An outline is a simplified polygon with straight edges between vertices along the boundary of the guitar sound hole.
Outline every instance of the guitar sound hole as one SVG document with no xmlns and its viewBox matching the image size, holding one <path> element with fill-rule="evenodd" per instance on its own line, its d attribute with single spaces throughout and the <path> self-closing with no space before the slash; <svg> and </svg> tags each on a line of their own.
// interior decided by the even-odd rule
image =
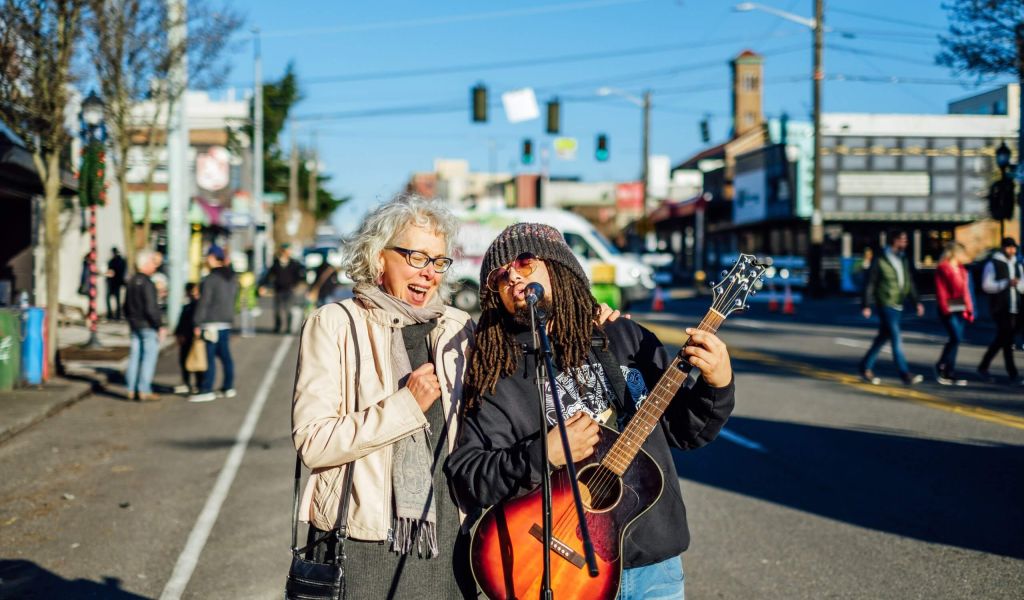
<svg viewBox="0 0 1024 600">
<path fill-rule="evenodd" d="M 578 473 L 578 480 L 582 498 L 587 509 L 593 512 L 604 512 L 614 507 L 620 500 L 622 493 L 622 483 L 619 477 L 608 469 L 598 464 L 593 464 L 583 467 Z"/>
</svg>

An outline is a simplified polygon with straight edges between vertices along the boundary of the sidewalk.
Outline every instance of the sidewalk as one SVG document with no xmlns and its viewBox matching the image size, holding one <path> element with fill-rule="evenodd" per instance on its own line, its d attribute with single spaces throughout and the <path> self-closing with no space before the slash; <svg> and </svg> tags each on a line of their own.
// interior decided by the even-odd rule
<svg viewBox="0 0 1024 600">
<path fill-rule="evenodd" d="M 23 387 L 10 391 L 0 391 L 0 443 L 93 393 L 104 389 L 109 383 L 109 375 L 123 373 L 127 364 L 129 348 L 128 326 L 124 321 L 116 322 L 100 322 L 97 332 L 102 349 L 85 349 L 80 347 L 89 339 L 89 328 L 83 323 L 61 325 L 59 329 L 60 366 L 63 376 L 52 376 L 44 385 Z M 169 335 L 161 345 L 161 352 L 174 341 Z"/>
</svg>

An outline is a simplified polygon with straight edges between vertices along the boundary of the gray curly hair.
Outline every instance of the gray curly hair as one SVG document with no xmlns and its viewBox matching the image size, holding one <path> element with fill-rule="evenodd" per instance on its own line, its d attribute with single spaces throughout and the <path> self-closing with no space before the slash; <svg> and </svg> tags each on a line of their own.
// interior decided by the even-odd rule
<svg viewBox="0 0 1024 600">
<path fill-rule="evenodd" d="M 386 247 L 392 245 L 397 237 L 409 226 L 418 226 L 432 229 L 445 240 L 445 256 L 452 256 L 459 223 L 454 214 L 440 200 L 430 200 L 414 194 L 400 194 L 367 214 L 356 232 L 342 241 L 342 269 L 354 282 L 376 284 L 380 276 L 379 257 Z M 442 276 L 439 294 L 443 300 L 449 299 L 452 289 L 447 270 Z"/>
</svg>

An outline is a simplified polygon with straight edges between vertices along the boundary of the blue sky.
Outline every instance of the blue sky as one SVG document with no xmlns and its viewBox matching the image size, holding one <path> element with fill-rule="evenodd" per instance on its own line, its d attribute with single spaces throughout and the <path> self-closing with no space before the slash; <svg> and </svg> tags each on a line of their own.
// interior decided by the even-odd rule
<svg viewBox="0 0 1024 600">
<path fill-rule="evenodd" d="M 261 28 L 265 80 L 280 77 L 289 61 L 294 61 L 305 98 L 294 110 L 295 117 L 322 116 L 300 122 L 295 130 L 301 144 L 315 136 L 322 160 L 333 178 L 331 189 L 355 199 L 333 219 L 346 230 L 366 208 L 397 193 L 413 171 L 430 171 L 435 157 L 469 159 L 472 170 L 537 170 L 519 165 L 520 141 L 530 137 L 538 149 L 551 142 L 542 120 L 509 125 L 500 107 L 492 105 L 488 124 L 469 123 L 469 89 L 479 81 L 489 87 L 492 104 L 503 91 L 533 86 L 541 103 L 556 95 L 562 99 L 562 135 L 579 138 L 580 151 L 575 161 L 551 161 L 551 174 L 581 176 L 585 181 L 637 179 L 640 167 L 641 112 L 622 98 L 597 98 L 597 87 L 612 86 L 637 95 L 650 88 L 653 98 L 651 150 L 677 162 L 701 147 L 698 122 L 709 113 L 713 141 L 723 140 L 730 131 L 729 59 L 748 47 L 765 55 L 765 113 L 772 117 L 787 111 L 792 119 L 806 119 L 810 111 L 811 30 L 763 12 L 734 12 L 732 0 L 530 0 L 523 2 L 438 0 L 355 2 L 250 0 L 236 5 L 248 14 L 248 25 Z M 824 89 L 824 109 L 834 112 L 943 113 L 949 100 L 975 92 L 973 78 L 958 78 L 933 62 L 939 47 L 935 36 L 944 31 L 948 20 L 938 0 L 828 0 L 825 22 L 836 30 L 826 35 L 825 69 L 828 76 L 915 77 L 932 83 L 875 83 L 827 80 Z M 230 84 L 244 88 L 252 85 L 252 44 L 244 43 L 231 56 Z M 811 17 L 813 0 L 764 0 L 761 4 Z M 592 158 L 597 133 L 609 136 L 611 158 L 602 164 Z M 365 111 L 394 108 L 403 113 L 371 117 Z M 422 74 L 426 70 L 483 65 L 455 72 Z M 533 64 L 501 69 L 498 64 L 527 60 Z M 565 60 L 582 55 L 599 56 L 588 60 Z M 398 77 L 396 71 L 419 75 Z"/>
</svg>

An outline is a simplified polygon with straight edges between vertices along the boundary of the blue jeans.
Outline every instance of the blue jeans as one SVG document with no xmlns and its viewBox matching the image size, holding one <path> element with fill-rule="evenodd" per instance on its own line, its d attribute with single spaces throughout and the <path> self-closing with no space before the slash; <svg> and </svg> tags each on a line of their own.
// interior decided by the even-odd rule
<svg viewBox="0 0 1024 600">
<path fill-rule="evenodd" d="M 224 369 L 224 376 L 222 388 L 226 390 L 233 388 L 234 371 L 232 358 L 229 345 L 230 329 L 217 330 L 217 338 L 215 342 L 206 341 L 208 367 L 203 378 L 200 388 L 201 393 L 211 392 L 215 383 L 216 371 L 216 362 L 215 357 L 220 359 Z"/>
<path fill-rule="evenodd" d="M 903 353 L 900 326 L 900 321 L 902 317 L 902 311 L 889 307 L 878 307 L 877 312 L 879 320 L 879 331 L 861 362 L 861 371 L 872 370 L 881 349 L 886 341 L 891 341 L 892 353 L 898 369 L 901 376 L 909 375 L 909 368 Z"/>
<path fill-rule="evenodd" d="M 963 335 L 965 324 L 964 318 L 960 314 L 940 315 L 939 316 L 949 336 L 938 362 L 937 369 L 940 375 L 952 375 L 954 370 L 957 356 L 958 348 L 963 339 Z"/>
<path fill-rule="evenodd" d="M 130 352 L 128 366 L 126 374 L 126 382 L 129 395 L 137 392 L 141 394 L 152 394 L 152 382 L 157 362 L 159 347 L 158 332 L 154 329 L 148 328 L 146 329 L 131 329 L 130 334 Z"/>
<path fill-rule="evenodd" d="M 631 568 L 623 570 L 618 600 L 683 600 L 685 596 L 684 590 L 685 579 L 681 557 L 676 556 L 663 561 L 642 567 Z"/>
</svg>

